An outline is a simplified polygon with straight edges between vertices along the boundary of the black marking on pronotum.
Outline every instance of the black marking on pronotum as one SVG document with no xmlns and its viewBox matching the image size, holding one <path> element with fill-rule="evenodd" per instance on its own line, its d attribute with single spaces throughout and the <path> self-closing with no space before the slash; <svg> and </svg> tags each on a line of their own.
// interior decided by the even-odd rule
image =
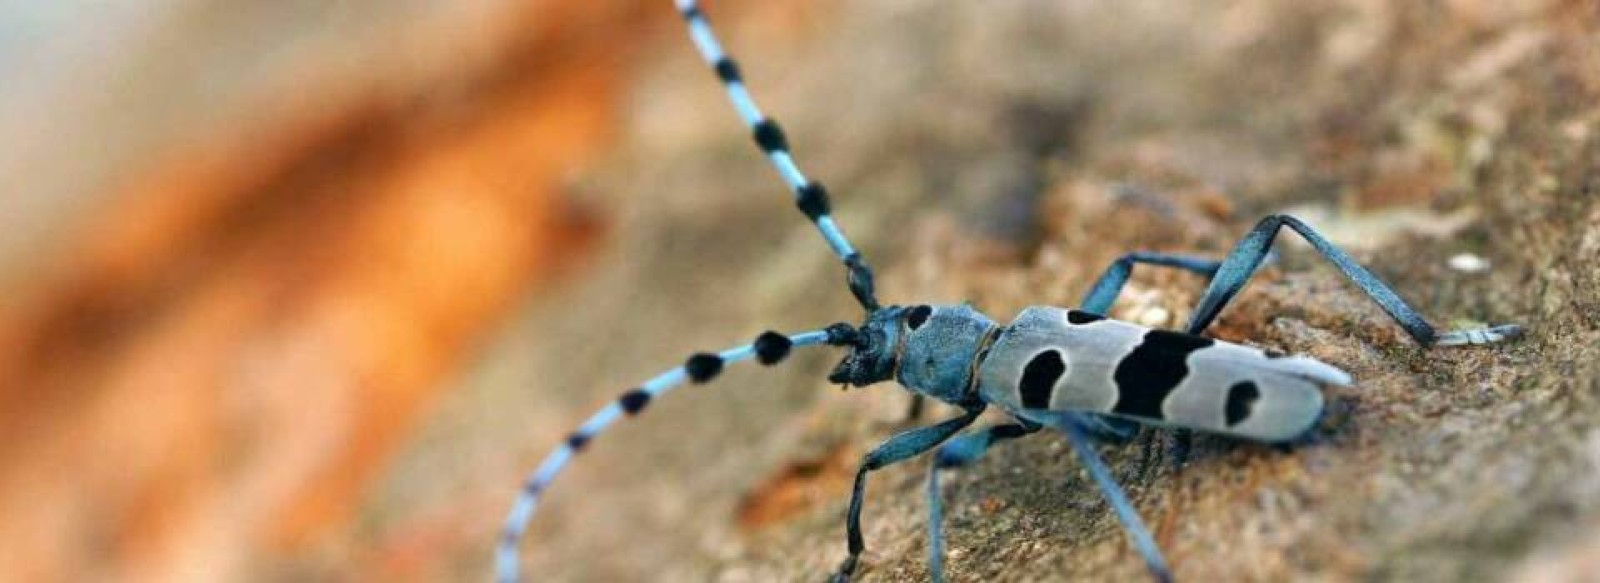
<svg viewBox="0 0 1600 583">
<path fill-rule="evenodd" d="M 789 353 L 793 344 L 788 337 L 771 331 L 767 331 L 758 336 L 753 343 L 758 361 L 764 365 L 773 365 L 782 361 Z"/>
<path fill-rule="evenodd" d="M 590 435 L 580 432 L 575 432 L 567 438 L 567 445 L 572 449 L 574 453 L 580 452 L 587 444 L 591 437 Z"/>
<path fill-rule="evenodd" d="M 1059 351 L 1055 350 L 1047 350 L 1037 354 L 1028 361 L 1019 382 L 1019 389 L 1023 407 L 1027 409 L 1047 409 L 1055 384 L 1065 372 L 1065 364 Z"/>
<path fill-rule="evenodd" d="M 919 329 L 927 320 L 931 316 L 932 308 L 927 305 L 918 305 L 907 312 L 906 319 L 906 323 L 908 328 L 913 331 Z"/>
<path fill-rule="evenodd" d="M 693 383 L 703 383 L 712 379 L 722 370 L 724 363 L 723 359 L 717 354 L 705 353 L 697 353 L 688 358 L 684 366 L 685 371 Z"/>
<path fill-rule="evenodd" d="M 650 393 L 641 389 L 633 389 L 623 394 L 618 400 L 619 406 L 629 415 L 635 415 L 645 408 L 648 404 L 652 397 Z"/>
<path fill-rule="evenodd" d="M 728 57 L 724 56 L 717 61 L 714 65 L 714 70 L 719 79 L 725 83 L 731 83 L 742 82 L 741 73 L 735 61 Z"/>
<path fill-rule="evenodd" d="M 1078 325 L 1083 325 L 1103 320 L 1106 318 L 1101 315 L 1078 310 L 1069 310 L 1067 314 L 1067 320 L 1069 324 Z"/>
<path fill-rule="evenodd" d="M 813 223 L 823 216 L 831 214 L 831 204 L 825 187 L 819 182 L 811 181 L 800 187 L 796 201 L 796 205 Z"/>
<path fill-rule="evenodd" d="M 1155 419 L 1164 419 L 1161 406 L 1168 395 L 1187 376 L 1189 369 L 1186 361 L 1190 353 L 1214 345 L 1214 339 L 1163 330 L 1150 330 L 1145 336 L 1143 341 L 1122 359 L 1113 376 L 1118 392 L 1118 400 L 1112 411 L 1116 413 Z"/>
<path fill-rule="evenodd" d="M 770 154 L 777 151 L 783 151 L 787 152 L 789 148 L 785 134 L 775 120 L 769 118 L 761 120 L 754 125 L 752 129 L 754 139 L 763 152 Z"/>
<path fill-rule="evenodd" d="M 1226 399 L 1225 410 L 1225 419 L 1228 426 L 1232 427 L 1248 418 L 1255 402 L 1260 396 L 1260 392 L 1253 381 L 1243 381 L 1230 386 Z"/>
</svg>

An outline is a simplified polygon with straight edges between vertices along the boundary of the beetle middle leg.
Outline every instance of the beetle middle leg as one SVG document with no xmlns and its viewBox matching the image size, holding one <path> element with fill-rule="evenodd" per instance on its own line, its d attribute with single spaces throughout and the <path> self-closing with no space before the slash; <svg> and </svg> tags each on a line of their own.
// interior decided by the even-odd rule
<svg viewBox="0 0 1600 583">
<path fill-rule="evenodd" d="M 1209 281 L 1223 264 L 1219 261 L 1189 256 L 1147 252 L 1135 252 L 1126 254 L 1114 261 L 1105 270 L 1079 304 L 1079 309 L 1104 316 L 1127 283 L 1135 264 L 1141 264 L 1181 269 L 1203 276 Z"/>
<path fill-rule="evenodd" d="M 1023 421 L 1018 423 L 993 426 L 954 438 L 940 447 L 930 468 L 927 482 L 929 578 L 936 583 L 943 581 L 944 539 L 942 525 L 943 516 L 942 499 L 939 484 L 939 474 L 942 470 L 961 468 L 979 459 L 993 446 L 1001 441 L 1018 438 L 1038 431 L 1043 426 L 1031 422 Z"/>
<path fill-rule="evenodd" d="M 943 562 L 942 501 L 939 489 L 938 476 L 941 470 L 962 467 L 980 459 L 994 444 L 1033 433 L 1047 425 L 1064 433 L 1144 560 L 1153 577 L 1158 581 L 1171 582 L 1172 575 L 1165 559 L 1148 530 L 1107 466 L 1094 448 L 1095 441 L 1088 430 L 1092 421 L 1080 414 L 1037 410 L 1027 410 L 1019 415 L 1020 423 L 995 426 L 951 440 L 940 449 L 930 470 L 927 485 L 929 512 L 929 526 L 930 578 L 934 581 L 943 581 Z"/>
</svg>

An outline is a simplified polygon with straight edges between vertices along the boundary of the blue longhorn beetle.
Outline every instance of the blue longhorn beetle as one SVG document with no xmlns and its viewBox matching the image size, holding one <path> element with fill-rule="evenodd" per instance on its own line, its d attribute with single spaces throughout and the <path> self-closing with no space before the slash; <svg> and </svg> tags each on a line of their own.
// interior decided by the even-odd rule
<svg viewBox="0 0 1600 583">
<path fill-rule="evenodd" d="M 848 582 L 865 547 L 859 522 L 868 473 L 939 448 L 928 476 L 930 575 L 935 582 L 943 579 L 939 471 L 971 464 L 997 443 L 1051 428 L 1065 434 L 1157 581 L 1171 581 L 1171 571 L 1151 535 L 1093 447 L 1096 438 L 1127 439 L 1141 424 L 1207 432 L 1255 442 L 1290 443 L 1311 433 L 1324 412 L 1323 386 L 1351 384 L 1346 372 L 1310 357 L 1281 355 L 1200 335 L 1264 262 L 1277 233 L 1285 226 L 1301 236 L 1357 285 L 1423 347 L 1494 344 L 1522 334 L 1517 324 L 1438 332 L 1387 285 L 1306 224 L 1290 216 L 1274 215 L 1261 220 L 1222 261 L 1164 254 L 1132 253 L 1117 259 L 1094 284 L 1077 310 L 1031 306 L 1003 327 L 967 305 L 879 306 L 871 270 L 834 222 L 825 188 L 800 173 L 781 128 L 757 107 L 732 59 L 724 51 L 695 0 L 676 0 L 694 45 L 722 82 L 735 110 L 752 131 L 754 140 L 790 188 L 799 206 L 847 268 L 848 288 L 867 313 L 860 327 L 838 322 L 823 329 L 787 335 L 768 331 L 749 344 L 714 353 L 694 353 L 686 362 L 626 392 L 583 423 L 530 474 L 508 517 L 496 553 L 498 579 L 508 583 L 518 580 L 518 544 L 539 501 L 556 476 L 585 445 L 617 419 L 637 414 L 677 385 L 711 381 L 727 364 L 753 358 L 766 365 L 777 364 L 796 347 L 833 345 L 850 351 L 828 377 L 833 383 L 860 387 L 894 380 L 918 396 L 935 398 L 963 410 L 953 419 L 896 434 L 866 455 L 856 474 L 846 520 L 848 554 L 831 579 Z M 1104 318 L 1136 264 L 1178 268 L 1209 278 L 1209 284 L 1183 332 L 1158 330 Z M 961 434 L 990 405 L 1008 412 L 1016 421 Z"/>
</svg>

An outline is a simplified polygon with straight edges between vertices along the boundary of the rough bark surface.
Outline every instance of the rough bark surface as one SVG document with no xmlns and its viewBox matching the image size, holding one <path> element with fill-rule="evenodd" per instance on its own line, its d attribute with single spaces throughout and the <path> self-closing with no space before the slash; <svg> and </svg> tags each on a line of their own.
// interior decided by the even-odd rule
<svg viewBox="0 0 1600 583">
<path fill-rule="evenodd" d="M 1186 251 L 1217 258 L 1263 214 L 1291 211 L 1323 229 L 1441 326 L 1518 322 L 1531 329 L 1524 341 L 1495 348 L 1422 350 L 1308 248 L 1281 237 L 1281 261 L 1265 271 L 1210 331 L 1216 337 L 1316 357 L 1352 372 L 1358 386 L 1336 392 L 1344 411 L 1316 443 L 1289 451 L 1201 437 L 1190 465 L 1175 469 L 1161 431 L 1104 451 L 1183 580 L 1584 580 L 1600 544 L 1600 429 L 1596 422 L 1600 353 L 1600 6 L 1591 1 L 1382 3 L 1241 1 L 1159 3 L 832 3 L 798 9 L 709 7 L 759 98 L 787 128 L 802 164 L 832 188 L 838 219 L 879 269 L 886 302 L 970 301 L 1002 321 L 1029 304 L 1072 306 L 1098 271 L 1126 250 Z M 691 352 L 739 343 L 768 328 L 795 330 L 859 317 L 842 286 L 843 273 L 790 204 L 686 43 L 667 40 L 630 106 L 626 147 L 589 181 L 618 205 L 618 238 L 590 274 L 534 307 L 505 334 L 371 501 L 368 517 L 375 533 L 439 515 L 470 543 L 456 559 L 462 574 L 484 576 L 494 529 L 521 473 L 594 407 Z M 682 391 L 597 441 L 557 485 L 526 542 L 526 568 L 543 580 L 820 580 L 844 555 L 842 515 L 855 458 L 899 427 L 904 393 L 890 384 L 842 394 L 821 380 L 837 355 L 817 350 L 774 370 L 736 369 L 709 386 Z M 1139 580 L 1143 569 L 1060 437 L 1042 434 L 1002 448 L 948 482 L 951 577 L 960 580 Z M 923 459 L 873 474 L 867 506 L 864 581 L 916 581 L 925 579 Z M 1141 268 L 1112 315 L 1155 326 L 1179 326 L 1201 289 L 1194 276 Z M 1451 268 L 1448 260 L 1463 253 L 1488 260 L 1484 272 Z"/>
</svg>

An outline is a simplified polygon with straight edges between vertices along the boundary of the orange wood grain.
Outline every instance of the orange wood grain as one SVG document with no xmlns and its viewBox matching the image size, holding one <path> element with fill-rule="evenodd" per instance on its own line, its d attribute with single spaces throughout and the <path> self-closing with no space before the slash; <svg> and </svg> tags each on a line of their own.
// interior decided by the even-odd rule
<svg viewBox="0 0 1600 583">
<path fill-rule="evenodd" d="M 538 3 L 510 24 L 489 61 L 401 96 L 330 88 L 330 99 L 180 151 L 117 191 L 114 205 L 97 209 L 51 274 L 9 299 L 0 315 L 0 501 L 0 579 L 31 580 L 89 577 L 234 579 L 259 562 L 258 550 L 289 554 L 349 519 L 355 500 L 463 360 L 525 294 L 557 276 L 595 242 L 604 222 L 566 201 L 565 183 L 610 146 L 626 66 L 647 30 L 667 22 L 668 10 L 640 11 L 637 1 Z"/>
</svg>

